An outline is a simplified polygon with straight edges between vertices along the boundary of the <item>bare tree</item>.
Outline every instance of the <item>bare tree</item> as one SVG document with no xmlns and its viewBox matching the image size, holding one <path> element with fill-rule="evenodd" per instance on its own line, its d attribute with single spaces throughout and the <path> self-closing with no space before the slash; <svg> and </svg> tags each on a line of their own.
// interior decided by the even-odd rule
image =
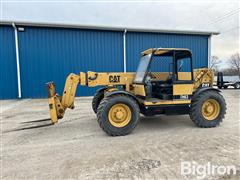
<svg viewBox="0 0 240 180">
<path fill-rule="evenodd" d="M 223 61 L 219 60 L 218 56 L 211 56 L 210 62 L 209 63 L 210 69 L 213 69 L 217 71 L 218 69 L 219 64 Z"/>
<path fill-rule="evenodd" d="M 229 60 L 229 62 L 231 66 L 232 69 L 236 71 L 237 71 L 237 75 L 238 75 L 240 79 L 240 54 L 238 53 L 234 54 L 233 54 Z"/>
</svg>

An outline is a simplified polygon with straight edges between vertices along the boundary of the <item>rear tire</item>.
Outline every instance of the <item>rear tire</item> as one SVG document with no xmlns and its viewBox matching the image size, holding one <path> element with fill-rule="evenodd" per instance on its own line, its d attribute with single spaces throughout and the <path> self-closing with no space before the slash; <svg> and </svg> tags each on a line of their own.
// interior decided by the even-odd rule
<svg viewBox="0 0 240 180">
<path fill-rule="evenodd" d="M 99 91 L 95 93 L 92 101 L 92 108 L 95 114 L 97 113 L 97 110 L 99 105 L 101 101 L 104 97 L 104 91 L 102 90 L 103 91 Z"/>
<path fill-rule="evenodd" d="M 128 134 L 132 132 L 137 125 L 139 121 L 139 106 L 135 100 L 131 97 L 126 95 L 122 95 L 118 94 L 119 95 L 115 95 L 108 97 L 104 98 L 100 103 L 97 112 L 98 121 L 99 125 L 108 135 L 113 136 L 123 136 Z"/>
<path fill-rule="evenodd" d="M 211 90 L 212 91 L 207 91 L 203 92 L 192 100 L 192 102 L 190 112 L 190 117 L 191 119 L 198 127 L 209 128 L 218 126 L 222 121 L 224 118 L 226 111 L 226 104 L 224 99 L 221 94 L 215 91 Z"/>
<path fill-rule="evenodd" d="M 234 86 L 235 89 L 240 89 L 240 83 L 235 83 Z"/>
</svg>

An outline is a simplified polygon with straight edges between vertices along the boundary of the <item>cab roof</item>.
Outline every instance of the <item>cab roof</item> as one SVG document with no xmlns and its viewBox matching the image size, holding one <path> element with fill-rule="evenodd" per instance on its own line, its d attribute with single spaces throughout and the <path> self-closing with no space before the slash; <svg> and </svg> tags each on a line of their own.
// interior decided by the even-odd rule
<svg viewBox="0 0 240 180">
<path fill-rule="evenodd" d="M 183 52 L 191 54 L 191 51 L 189 49 L 183 48 L 150 48 L 142 52 L 143 57 L 145 55 L 151 54 L 158 55 L 164 55 L 168 56 L 168 55 L 172 54 L 173 51 Z"/>
</svg>

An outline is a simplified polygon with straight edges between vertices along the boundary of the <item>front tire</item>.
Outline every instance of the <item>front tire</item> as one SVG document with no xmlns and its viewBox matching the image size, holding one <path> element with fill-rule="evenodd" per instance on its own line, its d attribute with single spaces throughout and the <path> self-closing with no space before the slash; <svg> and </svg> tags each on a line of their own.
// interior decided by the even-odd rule
<svg viewBox="0 0 240 180">
<path fill-rule="evenodd" d="M 97 112 L 98 122 L 100 126 L 108 135 L 113 136 L 123 136 L 128 134 L 132 132 L 137 125 L 139 120 L 139 107 L 137 103 L 132 97 L 125 95 L 112 95 L 114 96 L 107 97 L 102 100 L 99 105 Z"/>
<path fill-rule="evenodd" d="M 220 93 L 212 90 L 208 91 L 203 92 L 192 100 L 192 102 L 190 112 L 190 117 L 193 122 L 199 127 L 209 128 L 218 126 L 222 121 L 224 118 L 226 111 L 226 104 L 224 99 Z"/>
</svg>

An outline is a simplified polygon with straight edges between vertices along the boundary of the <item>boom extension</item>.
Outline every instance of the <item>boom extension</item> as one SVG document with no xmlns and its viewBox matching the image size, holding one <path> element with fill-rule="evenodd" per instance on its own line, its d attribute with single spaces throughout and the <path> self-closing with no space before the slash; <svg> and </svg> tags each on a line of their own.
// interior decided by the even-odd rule
<svg viewBox="0 0 240 180">
<path fill-rule="evenodd" d="M 73 73 L 69 74 L 66 80 L 62 97 L 58 95 L 55 90 L 55 86 L 53 82 L 51 82 L 47 83 L 48 99 L 49 107 L 50 111 L 50 115 L 52 123 L 57 123 L 58 119 L 62 119 L 67 108 L 73 109 L 74 107 L 74 101 L 77 88 L 78 85 L 91 87 L 100 86 L 108 86 L 110 87 L 116 85 L 125 85 L 128 90 L 131 83 L 132 84 L 133 79 L 135 75 L 133 74 L 135 73 L 98 73 L 90 71 L 86 73 L 82 72 L 81 71 L 79 75 L 77 75 Z"/>
</svg>

